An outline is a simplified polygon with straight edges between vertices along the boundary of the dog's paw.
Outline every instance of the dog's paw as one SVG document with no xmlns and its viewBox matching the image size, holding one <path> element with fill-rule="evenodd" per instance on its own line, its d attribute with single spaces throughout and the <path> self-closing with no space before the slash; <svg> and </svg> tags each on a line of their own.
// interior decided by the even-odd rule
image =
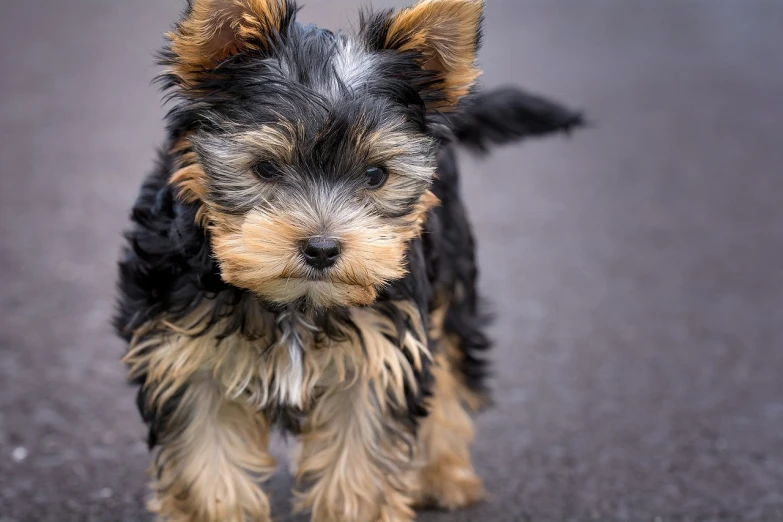
<svg viewBox="0 0 783 522">
<path fill-rule="evenodd" d="M 375 522 L 414 522 L 414 514 L 410 508 L 400 509 L 391 506 L 387 506 L 382 508 L 379 516 Z"/>
<path fill-rule="evenodd" d="M 431 465 L 424 468 L 421 473 L 420 488 L 416 496 L 416 506 L 421 507 L 431 507 L 449 510 L 454 510 L 469 506 L 485 499 L 487 495 L 481 480 L 470 467 L 451 465 Z"/>
</svg>

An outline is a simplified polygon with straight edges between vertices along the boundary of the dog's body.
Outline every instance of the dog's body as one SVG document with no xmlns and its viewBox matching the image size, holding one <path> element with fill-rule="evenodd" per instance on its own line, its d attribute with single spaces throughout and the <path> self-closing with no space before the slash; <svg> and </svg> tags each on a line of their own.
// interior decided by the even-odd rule
<svg viewBox="0 0 783 522">
<path fill-rule="evenodd" d="M 480 499 L 484 493 L 468 456 L 474 430 L 468 412 L 487 402 L 483 353 L 489 347 L 477 298 L 474 241 L 460 197 L 454 146 L 459 142 L 482 151 L 489 144 L 570 128 L 580 123 L 580 117 L 546 101 L 511 89 L 477 95 L 475 62 L 482 5 L 478 0 L 426 0 L 407 10 L 366 16 L 357 35 L 346 36 L 294 23 L 295 6 L 278 0 L 192 0 L 162 59 L 169 68 L 162 78 L 179 103 L 169 116 L 169 138 L 156 171 L 147 178 L 133 210 L 129 246 L 120 265 L 120 307 L 115 326 L 130 345 L 125 360 L 139 389 L 138 403 L 157 454 L 152 467 L 153 509 L 166 521 L 269 521 L 269 503 L 259 484 L 274 468 L 266 447 L 270 428 L 279 426 L 299 436 L 297 467 L 301 506 L 311 509 L 316 522 L 401 522 L 413 519 L 413 505 L 432 504 L 452 510 Z"/>
</svg>

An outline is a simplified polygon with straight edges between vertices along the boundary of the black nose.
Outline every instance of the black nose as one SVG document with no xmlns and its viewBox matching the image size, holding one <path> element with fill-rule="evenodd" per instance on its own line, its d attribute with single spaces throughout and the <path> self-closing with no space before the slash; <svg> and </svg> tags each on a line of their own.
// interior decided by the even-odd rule
<svg viewBox="0 0 783 522">
<path fill-rule="evenodd" d="M 315 268 L 322 269 L 329 267 L 335 263 L 340 253 L 340 246 L 337 240 L 327 237 L 321 236 L 317 236 L 303 242 L 301 250 L 307 264 Z"/>
</svg>

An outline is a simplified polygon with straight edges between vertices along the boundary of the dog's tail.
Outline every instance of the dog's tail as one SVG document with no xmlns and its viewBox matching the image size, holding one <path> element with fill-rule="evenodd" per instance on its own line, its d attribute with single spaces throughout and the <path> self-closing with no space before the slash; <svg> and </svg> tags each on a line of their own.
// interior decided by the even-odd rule
<svg viewBox="0 0 783 522">
<path fill-rule="evenodd" d="M 585 119 L 580 112 L 569 109 L 558 103 L 513 87 L 505 87 L 477 93 L 468 98 L 459 111 L 449 115 L 451 129 L 459 144 L 479 153 L 486 153 L 491 145 L 499 145 L 527 138 L 561 132 L 568 134 L 574 129 L 585 125 Z"/>
</svg>

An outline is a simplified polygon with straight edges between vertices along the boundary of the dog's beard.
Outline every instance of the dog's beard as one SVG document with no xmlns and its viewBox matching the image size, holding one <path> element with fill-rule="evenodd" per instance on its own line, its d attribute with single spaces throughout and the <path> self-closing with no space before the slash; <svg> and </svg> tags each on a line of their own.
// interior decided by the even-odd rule
<svg viewBox="0 0 783 522">
<path fill-rule="evenodd" d="M 219 263 L 223 279 L 232 284 L 252 291 L 268 301 L 284 304 L 301 301 L 315 307 L 362 305 L 372 304 L 382 286 L 405 275 L 405 254 L 410 240 L 419 233 L 421 219 L 415 214 L 401 218 L 390 219 L 381 217 L 364 208 L 331 208 L 329 213 L 317 212 L 310 206 L 301 206 L 295 211 L 283 211 L 279 209 L 255 209 L 243 216 L 233 216 L 211 212 L 210 227 L 213 252 Z M 334 265 L 322 270 L 312 268 L 306 264 L 299 250 L 300 242 L 320 232 L 319 228 L 328 230 L 329 235 L 338 239 L 341 245 L 341 254 Z"/>
</svg>

